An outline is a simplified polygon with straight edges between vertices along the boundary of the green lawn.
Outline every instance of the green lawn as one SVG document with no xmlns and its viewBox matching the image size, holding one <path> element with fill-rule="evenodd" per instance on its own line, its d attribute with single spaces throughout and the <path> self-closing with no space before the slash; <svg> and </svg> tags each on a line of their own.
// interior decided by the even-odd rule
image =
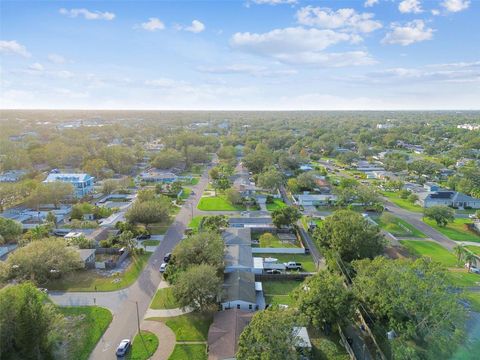
<svg viewBox="0 0 480 360">
<path fill-rule="evenodd" d="M 194 313 L 190 313 L 179 316 L 166 318 L 152 318 L 149 320 L 161 321 L 165 322 L 166 325 L 172 329 L 176 336 L 176 341 L 207 341 L 208 334 L 208 330 L 213 319 L 212 314 Z"/>
<path fill-rule="evenodd" d="M 391 202 L 400 207 L 407 210 L 414 212 L 423 212 L 423 208 L 418 205 L 412 203 L 406 199 L 403 199 L 398 196 L 398 193 L 394 192 L 383 192 L 383 195 L 388 198 Z"/>
<path fill-rule="evenodd" d="M 269 204 L 267 202 L 266 206 L 268 211 L 272 211 L 288 206 L 280 199 L 275 199 L 274 198 L 273 203 Z"/>
<path fill-rule="evenodd" d="M 192 191 L 191 189 L 187 187 L 183 187 L 183 191 L 181 197 L 183 199 L 187 199 L 190 195 Z"/>
<path fill-rule="evenodd" d="M 479 286 L 480 284 L 480 274 L 470 273 L 466 270 L 468 269 L 460 269 L 460 268 L 455 271 L 450 271 L 450 277 L 455 286 L 462 287 L 468 287 Z"/>
<path fill-rule="evenodd" d="M 143 246 L 158 246 L 160 243 L 160 241 L 158 240 L 144 240 L 142 243 Z"/>
<path fill-rule="evenodd" d="M 469 245 L 464 247 L 466 248 L 475 254 L 480 256 L 480 246 Z"/>
<path fill-rule="evenodd" d="M 476 312 L 480 312 L 480 293 L 478 292 L 467 292 L 464 294 L 464 298 L 468 301 L 469 301 L 471 306 L 472 306 L 472 310 Z"/>
<path fill-rule="evenodd" d="M 382 229 L 389 232 L 393 235 L 397 237 L 405 237 L 422 238 L 426 238 L 425 234 L 410 224 L 402 219 L 395 217 L 393 222 L 389 223 L 383 223 L 379 217 L 373 219 L 377 222 Z"/>
<path fill-rule="evenodd" d="M 198 209 L 204 211 L 241 211 L 245 210 L 245 207 L 231 204 L 226 198 L 224 194 L 211 197 L 202 197 L 199 202 Z"/>
<path fill-rule="evenodd" d="M 457 259 L 454 254 L 435 242 L 429 241 L 405 240 L 400 240 L 401 244 L 409 250 L 412 255 L 430 257 L 431 259 L 440 263 L 447 267 L 455 267 L 457 264 Z"/>
<path fill-rule="evenodd" d="M 188 227 L 194 229 L 192 230 L 198 231 L 200 224 L 202 220 L 203 216 L 194 216 L 188 225 Z"/>
<path fill-rule="evenodd" d="M 424 217 L 423 221 L 451 239 L 457 241 L 467 241 L 480 242 L 480 236 L 477 234 L 469 230 L 468 229 L 466 224 L 471 223 L 471 219 L 464 219 L 456 218 L 454 222 L 447 225 L 448 226 L 442 227 L 438 226 L 435 221 Z"/>
<path fill-rule="evenodd" d="M 176 344 L 174 349 L 172 353 L 169 358 L 169 360 L 207 360 L 207 352 L 205 344 Z"/>
<path fill-rule="evenodd" d="M 350 359 L 350 358 L 344 347 L 340 343 L 340 336 L 336 333 L 327 336 L 309 327 L 308 331 L 312 345 L 312 360 L 346 360 Z"/>
<path fill-rule="evenodd" d="M 280 304 L 289 305 L 289 306 L 294 304 L 294 299 L 290 295 L 291 292 L 302 283 L 301 281 L 287 280 L 281 281 L 263 281 L 262 284 L 265 297 L 267 304 Z"/>
<path fill-rule="evenodd" d="M 50 282 L 46 287 L 50 290 L 81 291 L 113 291 L 127 287 L 134 283 L 145 266 L 149 258 L 152 253 L 146 253 L 141 255 L 136 255 L 132 258 L 132 262 L 124 272 L 117 276 L 104 277 L 91 270 L 85 270 L 77 271 L 60 279 Z"/>
<path fill-rule="evenodd" d="M 258 253 L 260 254 L 255 253 L 253 257 L 270 257 L 278 259 L 278 262 L 281 263 L 291 261 L 300 262 L 302 265 L 302 271 L 311 272 L 316 272 L 316 266 L 311 255 L 303 254 L 272 254 Z"/>
<path fill-rule="evenodd" d="M 151 332 L 142 330 L 141 333 L 136 335 L 133 341 L 131 350 L 128 354 L 127 359 L 132 360 L 145 360 L 150 359 L 157 349 L 159 344 L 159 340 L 156 335 Z"/>
<path fill-rule="evenodd" d="M 65 316 L 68 330 L 67 334 L 69 343 L 68 348 L 68 358 L 72 359 L 83 360 L 88 359 L 92 351 L 112 320 L 112 315 L 109 310 L 100 307 L 92 306 L 81 306 L 77 307 L 58 307 L 59 311 Z"/>
<path fill-rule="evenodd" d="M 179 307 L 173 295 L 172 289 L 173 288 L 169 287 L 167 288 L 159 289 L 155 295 L 150 306 L 153 309 L 172 309 L 177 308 Z"/>
<path fill-rule="evenodd" d="M 298 239 L 295 244 L 289 241 L 282 242 L 276 235 L 272 235 L 274 236 L 266 238 L 264 237 L 260 237 L 259 242 L 259 247 L 264 248 L 299 248 Z"/>
</svg>

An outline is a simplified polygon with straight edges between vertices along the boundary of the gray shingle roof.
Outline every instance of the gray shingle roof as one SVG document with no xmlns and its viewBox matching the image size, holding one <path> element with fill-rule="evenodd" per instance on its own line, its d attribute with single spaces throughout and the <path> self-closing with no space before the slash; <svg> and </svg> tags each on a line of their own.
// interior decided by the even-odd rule
<svg viewBox="0 0 480 360">
<path fill-rule="evenodd" d="M 225 266 L 229 267 L 230 266 L 240 266 L 249 268 L 253 268 L 253 261 L 252 250 L 250 245 L 230 245 L 226 246 L 225 257 L 224 255 Z"/>
<path fill-rule="evenodd" d="M 225 243 L 227 245 L 251 245 L 251 229 L 249 228 L 229 228 L 224 231 L 222 235 Z"/>
<path fill-rule="evenodd" d="M 256 304 L 255 283 L 255 278 L 254 274 L 250 272 L 239 271 L 235 271 L 230 273 L 226 273 L 224 276 L 224 296 L 222 301 L 225 302 L 240 300 L 251 303 Z"/>
</svg>

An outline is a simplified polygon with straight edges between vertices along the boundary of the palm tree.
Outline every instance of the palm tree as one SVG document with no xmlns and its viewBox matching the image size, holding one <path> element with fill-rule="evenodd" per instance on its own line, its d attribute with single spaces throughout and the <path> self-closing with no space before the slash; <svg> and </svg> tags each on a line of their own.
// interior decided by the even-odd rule
<svg viewBox="0 0 480 360">
<path fill-rule="evenodd" d="M 469 272 L 472 265 L 473 262 L 476 262 L 476 257 L 472 252 L 468 251 L 467 251 L 464 256 L 464 260 L 468 263 L 468 268 Z"/>
<path fill-rule="evenodd" d="M 466 251 L 463 244 L 462 244 L 455 246 L 453 249 L 454 252 L 457 257 L 457 261 L 460 262 L 465 255 Z"/>
</svg>

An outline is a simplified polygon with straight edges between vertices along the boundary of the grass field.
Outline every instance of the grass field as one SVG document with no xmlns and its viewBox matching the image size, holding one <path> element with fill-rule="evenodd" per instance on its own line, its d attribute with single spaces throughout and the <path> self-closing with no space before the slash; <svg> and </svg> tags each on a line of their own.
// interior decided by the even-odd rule
<svg viewBox="0 0 480 360">
<path fill-rule="evenodd" d="M 435 221 L 425 218 L 424 217 L 423 221 L 443 234 L 453 240 L 458 241 L 467 241 L 480 242 L 480 236 L 472 231 L 469 231 L 466 224 L 471 223 L 471 219 L 464 219 L 456 218 L 454 222 L 447 225 L 448 226 L 442 227 L 438 226 Z"/>
<path fill-rule="evenodd" d="M 180 316 L 165 318 L 152 318 L 149 320 L 161 321 L 165 322 L 166 325 L 172 329 L 176 337 L 176 341 L 207 341 L 208 330 L 213 318 L 212 314 L 193 313 L 189 313 Z"/>
<path fill-rule="evenodd" d="M 203 217 L 204 216 L 194 216 L 188 225 L 188 227 L 194 229 L 192 230 L 198 231 L 201 221 Z"/>
<path fill-rule="evenodd" d="M 466 292 L 464 295 L 465 299 L 469 302 L 472 307 L 472 310 L 476 312 L 480 312 L 480 293 L 478 292 Z"/>
<path fill-rule="evenodd" d="M 383 192 L 383 195 L 388 198 L 391 202 L 400 207 L 407 210 L 414 212 L 423 212 L 423 208 L 418 205 L 412 203 L 406 199 L 404 199 L 400 198 L 396 192 Z"/>
<path fill-rule="evenodd" d="M 204 211 L 241 211 L 245 210 L 245 207 L 231 204 L 226 198 L 225 195 L 216 195 L 218 196 L 207 197 L 203 197 L 199 200 L 198 209 Z"/>
<path fill-rule="evenodd" d="M 263 281 L 262 284 L 266 302 L 268 304 L 276 304 L 293 305 L 294 300 L 289 294 L 297 287 L 303 282 L 300 281 L 285 280 L 281 281 Z"/>
<path fill-rule="evenodd" d="M 475 254 L 480 256 L 480 246 L 469 245 L 464 247 L 466 247 L 466 248 Z"/>
<path fill-rule="evenodd" d="M 124 272 L 119 276 L 104 277 L 91 270 L 87 270 L 77 271 L 60 279 L 50 282 L 46 287 L 50 290 L 83 291 L 113 291 L 127 287 L 134 283 L 145 266 L 149 258 L 152 253 L 146 253 L 141 255 L 136 255 L 132 258 L 132 262 Z"/>
<path fill-rule="evenodd" d="M 422 256 L 429 257 L 433 260 L 438 262 L 447 267 L 455 267 L 457 264 L 457 260 L 454 254 L 450 252 L 440 245 L 434 242 L 430 241 L 403 240 L 402 240 L 401 239 L 401 244 L 408 249 L 411 254 L 417 256 Z"/>
<path fill-rule="evenodd" d="M 344 347 L 341 345 L 339 336 L 336 332 L 328 336 L 327 336 L 314 329 L 310 328 L 309 327 L 308 331 L 312 345 L 312 352 L 314 360 L 346 360 L 350 359 L 350 358 Z"/>
<path fill-rule="evenodd" d="M 147 331 L 141 331 L 141 337 L 139 333 L 135 337 L 133 341 L 131 350 L 126 358 L 130 360 L 145 360 L 150 359 L 157 349 L 159 344 L 159 340 L 156 335 L 151 332 Z"/>
<path fill-rule="evenodd" d="M 254 254 L 255 257 L 270 257 L 278 259 L 278 262 L 281 263 L 291 261 L 300 262 L 302 265 L 302 271 L 311 272 L 316 272 L 316 267 L 312 257 L 309 255 L 305 254 L 270 254 L 260 253 L 258 254 Z"/>
<path fill-rule="evenodd" d="M 389 232 L 397 237 L 407 237 L 422 238 L 426 238 L 425 234 L 410 224 L 402 219 L 395 217 L 393 222 L 389 223 L 383 223 L 380 216 L 374 219 L 374 221 L 377 222 L 382 229 Z"/>
<path fill-rule="evenodd" d="M 100 307 L 92 306 L 81 306 L 79 307 L 58 307 L 59 311 L 66 317 L 69 340 L 70 344 L 68 354 L 68 358 L 72 359 L 83 360 L 88 359 L 92 351 L 112 320 L 112 315 L 109 310 Z"/>
<path fill-rule="evenodd" d="M 187 187 L 183 187 L 183 191 L 181 197 L 183 199 L 187 199 L 190 195 L 192 191 L 191 189 Z"/>
<path fill-rule="evenodd" d="M 144 240 L 143 242 L 142 240 L 142 245 L 145 246 L 157 246 L 161 243 L 160 242 L 159 240 Z"/>
<path fill-rule="evenodd" d="M 204 344 L 176 344 L 174 349 L 171 355 L 170 354 L 169 360 L 206 360 L 207 356 L 206 345 Z"/>
<path fill-rule="evenodd" d="M 269 204 L 267 202 L 266 206 L 268 211 L 272 211 L 288 206 L 280 199 L 275 199 L 274 198 L 273 203 Z"/>
<path fill-rule="evenodd" d="M 470 273 L 466 270 L 468 269 L 460 268 L 454 271 L 450 271 L 450 276 L 455 286 L 462 287 L 468 287 L 479 286 L 480 284 L 480 274 Z"/>
<path fill-rule="evenodd" d="M 264 248 L 295 248 L 299 247 L 298 241 L 294 243 L 288 241 L 282 242 L 277 236 L 272 234 L 272 236 L 264 237 L 266 236 L 260 236 L 259 241 L 259 247 Z"/>
<path fill-rule="evenodd" d="M 159 289 L 155 295 L 150 306 L 153 309 L 172 309 L 177 308 L 179 307 L 173 295 L 172 288 L 168 287 L 168 288 Z"/>
</svg>

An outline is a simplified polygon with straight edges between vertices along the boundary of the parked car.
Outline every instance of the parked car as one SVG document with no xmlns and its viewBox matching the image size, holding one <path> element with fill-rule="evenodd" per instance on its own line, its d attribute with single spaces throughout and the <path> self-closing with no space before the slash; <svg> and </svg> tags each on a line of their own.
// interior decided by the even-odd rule
<svg viewBox="0 0 480 360">
<path fill-rule="evenodd" d="M 305 250 L 305 254 L 310 254 L 310 249 L 308 248 L 303 249 Z"/>
<path fill-rule="evenodd" d="M 267 274 L 281 274 L 282 272 L 278 269 L 269 269 L 271 270 L 267 270 L 266 273 Z"/>
<path fill-rule="evenodd" d="M 138 236 L 137 235 L 137 240 L 146 240 L 151 238 L 151 235 L 149 234 L 142 234 Z"/>
<path fill-rule="evenodd" d="M 165 272 L 168 265 L 168 264 L 164 262 L 164 263 L 161 264 L 160 269 L 159 268 L 160 273 L 164 273 Z"/>
<path fill-rule="evenodd" d="M 165 263 L 168 263 L 171 259 L 172 253 L 169 253 L 165 254 L 164 258 L 163 258 Z"/>
<path fill-rule="evenodd" d="M 131 345 L 131 341 L 128 339 L 123 339 L 118 346 L 116 352 L 117 357 L 123 357 L 127 354 L 130 349 Z"/>
<path fill-rule="evenodd" d="M 291 270 L 300 270 L 302 268 L 302 264 L 301 263 L 293 262 L 295 261 L 292 261 L 284 263 L 286 269 Z"/>
<path fill-rule="evenodd" d="M 480 274 L 480 269 L 475 266 L 470 266 L 470 267 L 469 271 L 476 274 Z"/>
</svg>

